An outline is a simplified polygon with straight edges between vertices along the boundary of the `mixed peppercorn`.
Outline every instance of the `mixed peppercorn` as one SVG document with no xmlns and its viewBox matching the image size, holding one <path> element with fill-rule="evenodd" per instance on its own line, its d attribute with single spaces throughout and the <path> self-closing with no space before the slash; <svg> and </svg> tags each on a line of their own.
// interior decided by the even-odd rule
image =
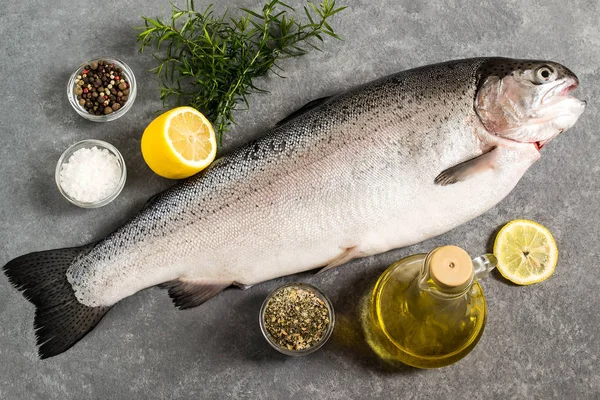
<svg viewBox="0 0 600 400">
<path fill-rule="evenodd" d="M 76 77 L 74 90 L 78 103 L 89 113 L 96 116 L 110 114 L 117 111 L 124 106 L 128 99 L 130 92 L 130 84 L 125 77 L 121 68 L 112 63 L 102 60 L 98 60 L 86 65 L 79 75 Z"/>
</svg>

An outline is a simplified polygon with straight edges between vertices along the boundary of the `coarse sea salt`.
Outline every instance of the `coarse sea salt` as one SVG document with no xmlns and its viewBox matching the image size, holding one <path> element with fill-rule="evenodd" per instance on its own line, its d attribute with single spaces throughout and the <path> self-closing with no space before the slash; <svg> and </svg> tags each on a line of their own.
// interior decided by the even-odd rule
<svg viewBox="0 0 600 400">
<path fill-rule="evenodd" d="M 76 150 L 62 166 L 60 173 L 60 183 L 62 188 L 67 195 L 76 200 L 83 203 L 93 203 L 101 201 L 112 195 L 120 182 L 122 170 L 119 161 L 116 156 L 107 150 L 94 146 L 90 148 L 83 148 Z"/>
</svg>

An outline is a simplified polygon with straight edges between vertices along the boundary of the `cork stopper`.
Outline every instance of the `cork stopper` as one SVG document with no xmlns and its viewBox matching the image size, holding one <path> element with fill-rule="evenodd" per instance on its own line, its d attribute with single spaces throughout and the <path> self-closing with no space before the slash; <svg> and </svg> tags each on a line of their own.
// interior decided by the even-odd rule
<svg viewBox="0 0 600 400">
<path fill-rule="evenodd" d="M 455 288 L 468 283 L 472 276 L 474 270 L 472 260 L 466 251 L 459 247 L 455 246 L 444 246 L 436 249 L 430 254 L 429 268 L 430 274 L 432 278 L 438 285 L 449 288 Z"/>
</svg>

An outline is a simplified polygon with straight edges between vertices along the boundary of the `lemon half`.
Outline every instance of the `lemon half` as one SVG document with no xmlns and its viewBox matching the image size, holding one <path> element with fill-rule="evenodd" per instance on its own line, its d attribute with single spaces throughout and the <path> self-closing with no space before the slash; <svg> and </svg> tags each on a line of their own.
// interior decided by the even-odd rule
<svg viewBox="0 0 600 400">
<path fill-rule="evenodd" d="M 544 281 L 553 274 L 558 260 L 558 248 L 552 235 L 547 228 L 533 221 L 520 219 L 511 221 L 501 229 L 495 239 L 493 251 L 498 260 L 497 268 L 504 277 L 514 283 L 521 285 L 528 285 Z"/>
<path fill-rule="evenodd" d="M 209 165 L 216 157 L 217 145 L 214 131 L 211 124 L 202 113 L 190 107 L 179 107 L 166 112 L 155 119 L 146 127 L 141 140 L 141 149 L 144 160 L 153 171 L 159 175 L 171 179 L 183 179 L 198 173 Z"/>
</svg>

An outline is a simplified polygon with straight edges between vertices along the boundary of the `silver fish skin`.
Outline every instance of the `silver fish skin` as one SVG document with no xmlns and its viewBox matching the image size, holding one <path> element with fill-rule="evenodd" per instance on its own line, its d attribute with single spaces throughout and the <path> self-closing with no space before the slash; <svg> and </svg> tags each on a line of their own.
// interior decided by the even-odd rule
<svg viewBox="0 0 600 400">
<path fill-rule="evenodd" d="M 83 248 L 63 266 L 75 306 L 95 311 L 89 331 L 114 303 L 145 288 L 162 283 L 180 309 L 196 306 L 232 284 L 251 285 L 270 279 L 328 265 L 337 266 L 350 260 L 413 244 L 445 232 L 480 215 L 501 201 L 540 156 L 539 148 L 575 123 L 586 104 L 568 95 L 579 84 L 573 72 L 554 62 L 487 58 L 477 58 L 427 66 L 388 76 L 334 97 L 215 162 L 209 169 L 164 191 L 130 221 L 99 242 Z M 39 350 L 42 357 L 55 355 L 74 344 L 54 335 L 51 321 L 40 336 L 49 342 Z M 9 279 L 27 295 L 27 281 L 10 275 L 17 265 L 26 265 L 27 258 L 20 258 L 4 266 Z"/>
</svg>

